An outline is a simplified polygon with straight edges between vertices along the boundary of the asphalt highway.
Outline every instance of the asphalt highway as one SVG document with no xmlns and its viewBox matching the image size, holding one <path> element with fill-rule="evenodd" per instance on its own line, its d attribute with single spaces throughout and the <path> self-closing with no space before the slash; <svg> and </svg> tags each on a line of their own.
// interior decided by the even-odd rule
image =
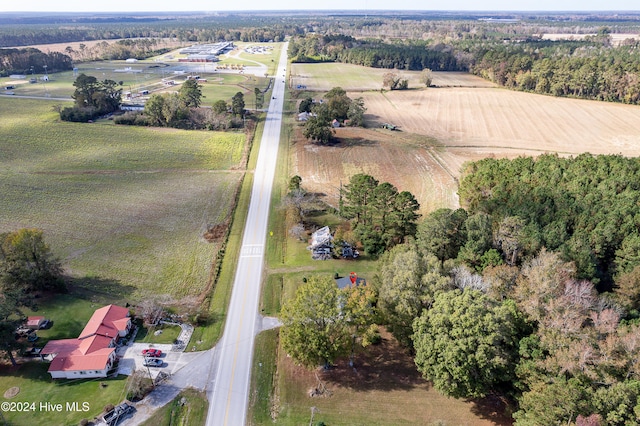
<svg viewBox="0 0 640 426">
<path fill-rule="evenodd" d="M 283 47 L 274 81 L 274 85 L 267 116 L 256 165 L 249 209 L 226 322 L 222 338 L 217 346 L 218 356 L 218 365 L 206 425 L 211 426 L 240 426 L 246 424 L 250 379 L 255 335 L 259 329 L 258 307 L 261 281 L 263 270 L 265 243 L 269 232 L 267 228 L 270 201 L 279 145 L 285 84 L 284 77 L 287 60 L 287 43 Z"/>
</svg>

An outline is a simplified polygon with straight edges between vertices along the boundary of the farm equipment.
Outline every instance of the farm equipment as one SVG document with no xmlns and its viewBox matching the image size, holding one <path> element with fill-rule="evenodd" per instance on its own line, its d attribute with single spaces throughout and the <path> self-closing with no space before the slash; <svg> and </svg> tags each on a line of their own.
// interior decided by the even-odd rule
<svg viewBox="0 0 640 426">
<path fill-rule="evenodd" d="M 397 126 L 393 124 L 387 123 L 383 123 L 381 126 L 381 127 L 389 130 L 394 130 L 392 131 L 398 130 L 398 126 Z"/>
</svg>

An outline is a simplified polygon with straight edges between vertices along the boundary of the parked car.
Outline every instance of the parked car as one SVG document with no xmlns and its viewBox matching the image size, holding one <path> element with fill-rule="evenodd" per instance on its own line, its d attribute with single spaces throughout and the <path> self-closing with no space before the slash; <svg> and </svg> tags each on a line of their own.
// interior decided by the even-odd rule
<svg viewBox="0 0 640 426">
<path fill-rule="evenodd" d="M 25 337 L 32 333 L 35 330 L 26 327 L 22 327 L 22 326 L 17 328 L 15 333 L 16 333 L 18 337 Z"/>
<path fill-rule="evenodd" d="M 45 329 L 49 327 L 51 323 L 51 321 L 47 319 L 45 319 L 39 326 L 40 329 Z"/>
<path fill-rule="evenodd" d="M 142 355 L 146 357 L 161 357 L 162 355 L 162 351 L 158 349 L 150 348 L 142 350 Z"/>
<path fill-rule="evenodd" d="M 144 366 L 153 367 L 158 367 L 162 366 L 163 362 L 161 359 L 157 358 L 145 357 L 143 364 Z"/>
<path fill-rule="evenodd" d="M 24 351 L 24 356 L 29 357 L 36 357 L 40 356 L 40 355 L 42 348 L 32 347 Z"/>
</svg>

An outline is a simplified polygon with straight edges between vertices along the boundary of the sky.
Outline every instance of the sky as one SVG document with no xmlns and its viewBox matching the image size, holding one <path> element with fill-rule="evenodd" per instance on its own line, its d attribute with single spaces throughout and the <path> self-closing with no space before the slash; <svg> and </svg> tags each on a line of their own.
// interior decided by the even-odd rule
<svg viewBox="0 0 640 426">
<path fill-rule="evenodd" d="M 218 11 L 265 10 L 403 10 L 504 11 L 640 11 L 640 1 L 636 0 L 468 0 L 317 0 L 243 0 L 237 1 L 207 0 L 59 0 L 1 0 L 0 13 L 20 11 L 25 12 L 109 12 L 184 11 L 203 11 L 214 12 Z"/>
</svg>

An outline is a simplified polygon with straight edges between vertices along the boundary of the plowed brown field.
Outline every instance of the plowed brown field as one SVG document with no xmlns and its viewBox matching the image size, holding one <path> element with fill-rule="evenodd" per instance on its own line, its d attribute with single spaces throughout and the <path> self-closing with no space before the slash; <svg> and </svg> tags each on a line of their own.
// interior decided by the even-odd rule
<svg viewBox="0 0 640 426">
<path fill-rule="evenodd" d="M 640 156 L 640 107 L 602 102 L 551 97 L 491 87 L 470 86 L 465 87 L 446 87 L 388 92 L 373 91 L 349 93 L 351 97 L 363 96 L 367 108 L 366 119 L 367 129 L 338 129 L 337 136 L 340 142 L 331 146 L 320 146 L 306 142 L 299 134 L 292 154 L 293 173 L 301 175 L 305 186 L 315 191 L 326 193 L 328 202 L 336 203 L 340 183 L 347 183 L 351 175 L 362 172 L 371 174 L 379 180 L 391 182 L 401 190 L 409 190 L 418 198 L 424 213 L 439 207 L 458 207 L 457 180 L 464 162 L 489 157 L 512 157 L 550 153 L 566 156 L 589 152 L 595 154 L 619 154 L 630 156 Z M 439 77 L 444 81 L 472 82 L 478 77 L 455 75 Z M 381 123 L 394 123 L 401 131 L 380 130 Z"/>
</svg>

